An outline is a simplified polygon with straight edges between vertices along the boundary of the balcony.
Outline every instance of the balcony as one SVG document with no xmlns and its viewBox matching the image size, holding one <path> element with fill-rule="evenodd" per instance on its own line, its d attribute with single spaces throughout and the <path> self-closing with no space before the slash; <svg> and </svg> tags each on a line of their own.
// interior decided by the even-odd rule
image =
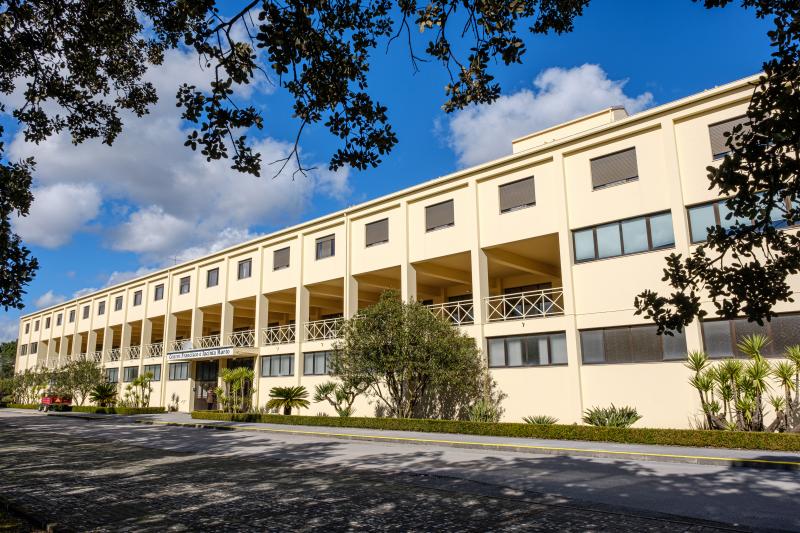
<svg viewBox="0 0 800 533">
<path fill-rule="evenodd" d="M 563 292 L 562 288 L 547 289 L 494 296 L 485 298 L 486 308 L 486 322 L 495 322 L 539 318 L 564 314 Z"/>
<path fill-rule="evenodd" d="M 123 349 L 123 354 L 125 358 L 129 360 L 138 360 L 141 356 L 141 346 L 131 346 Z"/>
<path fill-rule="evenodd" d="M 256 335 L 255 330 L 247 330 L 235 332 L 229 335 L 226 344 L 235 347 L 255 347 Z"/>
<path fill-rule="evenodd" d="M 119 361 L 121 356 L 121 349 L 119 348 L 113 348 L 108 351 L 108 359 L 113 362 Z"/>
<path fill-rule="evenodd" d="M 143 357 L 151 358 L 152 357 L 163 357 L 163 343 L 158 343 L 154 343 L 146 344 L 141 346 L 141 352 Z"/>
<path fill-rule="evenodd" d="M 221 341 L 221 337 L 218 333 L 214 335 L 208 335 L 194 338 L 193 340 L 189 341 L 190 346 L 191 347 L 187 349 L 203 349 L 220 347 L 222 345 Z"/>
<path fill-rule="evenodd" d="M 328 319 L 305 322 L 305 340 L 310 341 L 334 339 L 338 338 L 338 333 L 343 320 L 342 318 L 335 318 L 331 319 Z"/>
<path fill-rule="evenodd" d="M 282 325 L 265 328 L 262 331 L 262 338 L 264 346 L 265 345 L 290 344 L 295 342 L 296 336 L 296 330 L 295 325 Z"/>
<path fill-rule="evenodd" d="M 474 323 L 474 305 L 472 300 L 462 300 L 458 301 L 427 305 L 426 307 L 436 316 L 446 320 L 455 325 L 470 325 Z"/>
<path fill-rule="evenodd" d="M 90 360 L 92 360 L 98 363 L 102 362 L 102 351 L 93 351 L 95 352 L 90 352 L 86 354 L 86 358 Z"/>
<path fill-rule="evenodd" d="M 194 347 L 191 339 L 177 339 L 168 343 L 168 351 L 171 352 L 190 350 Z"/>
</svg>

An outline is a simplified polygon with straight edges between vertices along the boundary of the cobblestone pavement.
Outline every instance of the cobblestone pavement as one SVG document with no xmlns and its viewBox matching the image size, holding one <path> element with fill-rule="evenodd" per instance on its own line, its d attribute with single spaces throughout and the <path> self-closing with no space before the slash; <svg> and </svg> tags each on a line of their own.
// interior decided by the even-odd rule
<svg viewBox="0 0 800 533">
<path fill-rule="evenodd" d="M 403 472 L 389 473 L 316 461 L 330 442 L 287 443 L 279 455 L 269 454 L 223 432 L 178 428 L 124 428 L 125 424 L 34 416 L 0 418 L 0 494 L 67 531 L 344 531 L 677 531 L 706 532 L 724 530 L 711 524 L 663 515 L 648 515 L 607 506 L 595 507 L 562 498 L 490 486 L 474 481 Z M 196 439 L 192 449 L 176 444 L 175 437 Z M 126 438 L 130 432 L 142 432 L 138 438 Z"/>
</svg>

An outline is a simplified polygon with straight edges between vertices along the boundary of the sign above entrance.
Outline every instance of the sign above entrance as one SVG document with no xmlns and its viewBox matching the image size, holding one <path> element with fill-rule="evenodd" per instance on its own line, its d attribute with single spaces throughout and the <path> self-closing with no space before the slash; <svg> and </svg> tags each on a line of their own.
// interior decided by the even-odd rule
<svg viewBox="0 0 800 533">
<path fill-rule="evenodd" d="M 172 352 L 168 352 L 167 356 L 168 360 L 174 360 L 193 359 L 215 357 L 233 356 L 233 349 L 232 345 L 227 347 L 219 347 Z"/>
</svg>

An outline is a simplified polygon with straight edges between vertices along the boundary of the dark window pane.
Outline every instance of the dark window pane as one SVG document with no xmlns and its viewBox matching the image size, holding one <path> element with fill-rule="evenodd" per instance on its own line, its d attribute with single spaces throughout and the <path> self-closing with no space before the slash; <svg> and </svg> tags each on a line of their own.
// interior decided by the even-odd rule
<svg viewBox="0 0 800 533">
<path fill-rule="evenodd" d="M 594 238 L 592 229 L 583 230 L 574 232 L 575 257 L 576 261 L 590 260 L 595 258 Z"/>
<path fill-rule="evenodd" d="M 628 220 L 621 222 L 623 237 L 624 253 L 627 254 L 645 251 L 649 248 L 648 242 L 646 218 L 638 218 L 636 219 Z"/>
<path fill-rule="evenodd" d="M 604 334 L 603 330 L 580 331 L 582 357 L 583 363 L 601 363 L 605 361 L 604 348 Z"/>
<path fill-rule="evenodd" d="M 796 345 L 800 345 L 800 315 L 784 315 L 773 318 L 771 323 L 773 351 L 774 355 L 783 355 L 787 347 Z"/>
<path fill-rule="evenodd" d="M 733 321 L 733 335 L 734 333 L 733 343 L 736 356 L 741 357 L 749 357 L 739 350 L 737 346 L 746 336 L 757 334 L 767 335 L 767 328 L 760 326 L 755 322 L 748 322 L 747 319 L 737 319 Z M 770 355 L 771 345 L 768 344 L 761 356 L 766 356 Z"/>
<path fill-rule="evenodd" d="M 645 326 L 641 327 L 630 327 L 631 355 L 633 362 L 640 362 L 659 361 L 663 360 L 662 347 L 662 337 L 656 334 L 656 326 Z"/>
<path fill-rule="evenodd" d="M 624 363 L 633 362 L 633 356 L 631 350 L 631 337 L 629 328 L 609 328 L 604 331 L 604 343 L 605 359 L 607 363 Z"/>
<path fill-rule="evenodd" d="M 522 338 L 516 337 L 518 338 L 509 338 L 506 342 L 506 346 L 508 366 L 513 367 L 518 366 L 522 366 L 523 362 L 524 345 Z"/>
<path fill-rule="evenodd" d="M 493 367 L 500 367 L 505 366 L 505 342 L 503 338 L 488 339 L 489 359 L 489 365 Z"/>
<path fill-rule="evenodd" d="M 707 240 L 708 229 L 716 226 L 716 222 L 713 205 L 706 205 L 691 208 L 688 210 L 692 242 L 701 242 Z"/>
<path fill-rule="evenodd" d="M 568 364 L 567 356 L 566 335 L 562 333 L 560 334 L 556 334 L 550 335 L 550 364 Z"/>
<path fill-rule="evenodd" d="M 598 252 L 598 258 L 604 258 L 618 256 L 622 253 L 620 240 L 619 223 L 612 223 L 596 227 L 597 246 Z"/>
<path fill-rule="evenodd" d="M 650 226 L 652 246 L 655 249 L 674 245 L 674 237 L 671 213 L 662 213 L 664 214 L 655 215 L 650 217 Z"/>
<path fill-rule="evenodd" d="M 672 336 L 666 335 L 662 335 L 663 339 L 664 353 L 664 360 L 679 360 L 687 358 L 687 347 L 686 343 L 685 330 L 679 333 L 675 331 Z"/>
<path fill-rule="evenodd" d="M 525 364 L 528 365 L 545 365 L 549 364 L 548 339 L 547 335 L 527 336 L 527 350 Z"/>
<path fill-rule="evenodd" d="M 711 358 L 732 357 L 732 342 L 730 330 L 730 325 L 728 321 L 711 321 L 702 323 L 702 327 L 705 349 L 705 351 Z"/>
</svg>

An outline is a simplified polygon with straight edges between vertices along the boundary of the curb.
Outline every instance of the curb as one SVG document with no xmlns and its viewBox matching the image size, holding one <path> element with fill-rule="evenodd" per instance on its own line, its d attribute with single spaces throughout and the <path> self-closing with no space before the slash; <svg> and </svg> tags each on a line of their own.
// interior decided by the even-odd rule
<svg viewBox="0 0 800 533">
<path fill-rule="evenodd" d="M 134 420 L 138 424 L 234 431 L 246 431 L 291 434 L 335 438 L 345 440 L 432 445 L 445 446 L 456 448 L 477 449 L 553 455 L 560 456 L 576 456 L 596 458 L 627 459 L 644 461 L 752 468 L 786 470 L 800 470 L 800 459 L 796 461 L 763 459 L 733 458 L 671 454 L 580 448 L 533 445 L 474 442 L 442 439 L 339 433 L 331 432 L 281 429 L 269 427 L 239 426 L 204 422 L 187 423 L 179 422 L 166 422 L 150 420 Z"/>
</svg>

